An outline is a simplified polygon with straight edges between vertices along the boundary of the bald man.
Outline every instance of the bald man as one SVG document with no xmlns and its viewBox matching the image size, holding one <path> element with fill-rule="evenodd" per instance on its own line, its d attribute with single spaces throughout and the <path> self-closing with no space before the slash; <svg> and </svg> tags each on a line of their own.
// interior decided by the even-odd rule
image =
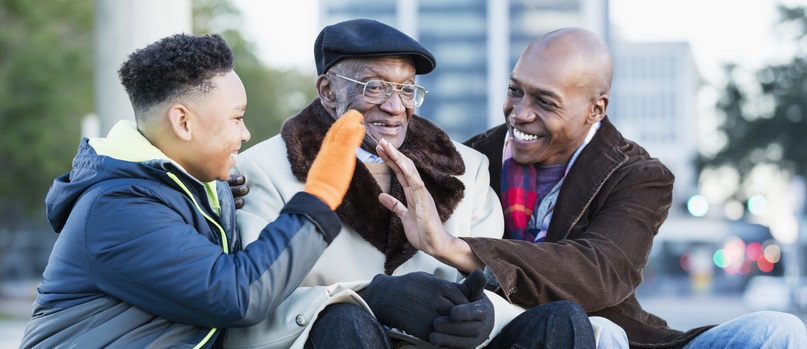
<svg viewBox="0 0 807 349">
<path fill-rule="evenodd" d="M 465 144 L 487 155 L 490 161 L 491 185 L 500 198 L 505 216 L 504 239 L 463 237 L 448 234 L 434 219 L 436 213 L 416 171 L 407 158 L 387 143 L 380 151 L 405 186 L 408 207 L 389 196 L 381 196 L 382 203 L 402 218 L 410 242 L 417 248 L 463 271 L 484 269 L 489 288 L 514 303 L 531 308 L 557 299 L 577 302 L 592 318 L 605 318 L 622 328 L 604 327 L 609 331 L 624 331 L 631 347 L 747 348 L 778 347 L 805 348 L 805 325 L 792 314 L 769 312 L 753 313 L 719 326 L 706 326 L 683 332 L 668 328 L 664 320 L 643 310 L 635 295 L 655 237 L 671 206 L 674 175 L 657 159 L 653 158 L 639 145 L 622 137 L 606 115 L 613 71 L 612 59 L 607 46 L 597 35 L 579 28 L 564 28 L 546 34 L 529 45 L 511 72 L 504 109 L 505 123 L 470 139 Z"/>
</svg>

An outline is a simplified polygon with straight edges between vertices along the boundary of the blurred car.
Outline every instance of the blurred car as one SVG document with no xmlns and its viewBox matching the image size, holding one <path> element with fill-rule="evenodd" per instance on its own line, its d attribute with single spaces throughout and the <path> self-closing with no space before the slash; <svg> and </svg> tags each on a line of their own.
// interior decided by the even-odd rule
<svg viewBox="0 0 807 349">
<path fill-rule="evenodd" d="M 784 277 L 778 276 L 771 276 L 759 275 L 751 278 L 745 288 L 742 298 L 745 305 L 754 310 L 764 310 L 791 311 L 796 310 L 791 308 L 791 286 Z M 802 280 L 796 290 L 795 300 L 798 307 L 803 309 L 807 298 L 807 283 Z"/>
</svg>

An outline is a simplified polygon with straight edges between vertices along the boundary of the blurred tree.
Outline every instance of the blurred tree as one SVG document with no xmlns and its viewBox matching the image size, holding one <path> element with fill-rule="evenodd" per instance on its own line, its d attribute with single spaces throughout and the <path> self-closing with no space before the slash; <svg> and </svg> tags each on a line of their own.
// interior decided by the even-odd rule
<svg viewBox="0 0 807 349">
<path fill-rule="evenodd" d="M 21 0 L 0 0 L 0 22 L 4 28 L 0 31 L 0 162 L 4 168 L 0 177 L 0 237 L 7 237 L 31 217 L 37 217 L 36 221 L 43 222 L 44 197 L 54 177 L 68 170 L 79 139 L 82 117 L 93 110 L 92 48 L 94 16 L 92 0 L 54 0 L 46 4 Z"/>
<path fill-rule="evenodd" d="M 24 225 L 44 226 L 44 198 L 54 178 L 68 171 L 80 138 L 82 118 L 93 112 L 93 59 L 95 0 L 54 0 L 44 3 L 25 0 L 0 0 L 0 131 L 0 164 L 4 165 L 0 177 L 0 265 Z M 236 68 L 248 91 L 247 124 L 252 132 L 253 144 L 277 133 L 281 122 L 304 106 L 314 96 L 313 77 L 296 71 L 274 70 L 265 67 L 255 56 L 252 45 L 241 37 L 239 12 L 229 0 L 194 0 L 194 24 L 196 32 L 220 32 L 234 49 Z M 51 243 L 52 233 L 45 239 L 34 238 L 44 244 Z"/>
<path fill-rule="evenodd" d="M 733 65 L 727 65 L 724 70 L 729 79 L 724 88 L 723 95 L 716 105 L 723 119 L 719 129 L 726 141 L 723 148 L 712 156 L 702 156 L 699 165 L 700 169 L 728 166 L 736 169 L 743 181 L 757 165 L 771 164 L 792 175 L 807 176 L 807 92 L 807 60 L 803 54 L 807 45 L 807 8 L 779 6 L 782 22 L 779 26 L 794 35 L 794 43 L 801 51 L 790 62 L 765 67 L 756 72 L 754 85 L 742 85 L 737 75 L 737 68 Z"/>
<path fill-rule="evenodd" d="M 0 161 L 4 166 L 0 179 L 0 231 L 9 229 L 27 219 L 41 217 L 44 197 L 53 179 L 68 170 L 80 136 L 82 118 L 93 111 L 93 68 L 92 63 L 94 16 L 94 0 L 53 0 L 46 6 L 25 0 L 0 0 L 0 23 L 4 24 L 0 36 Z M 247 122 L 253 136 L 253 143 L 277 134 L 281 123 L 300 109 L 315 95 L 314 77 L 294 70 L 278 70 L 265 67 L 253 52 L 255 48 L 240 35 L 240 14 L 229 0 L 194 0 L 194 31 L 198 33 L 220 32 L 234 49 L 236 68 L 248 91 Z"/>
<path fill-rule="evenodd" d="M 235 68 L 246 88 L 248 101 L 245 122 L 251 133 L 251 140 L 244 145 L 244 149 L 277 134 L 282 123 L 287 118 L 295 114 L 316 96 L 315 81 L 316 77 L 293 69 L 283 70 L 266 67 L 255 54 L 254 46 L 242 37 L 240 24 L 243 22 L 239 10 L 228 0 L 194 0 L 194 32 L 198 34 L 219 32 L 233 49 L 235 58 Z M 267 35 L 283 35 L 279 33 L 270 33 Z"/>
</svg>

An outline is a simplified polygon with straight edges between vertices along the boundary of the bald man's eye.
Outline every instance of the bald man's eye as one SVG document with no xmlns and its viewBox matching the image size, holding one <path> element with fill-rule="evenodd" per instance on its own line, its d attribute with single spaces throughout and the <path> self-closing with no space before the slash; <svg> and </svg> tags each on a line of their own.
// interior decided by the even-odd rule
<svg viewBox="0 0 807 349">
<path fill-rule="evenodd" d="M 509 86 L 508 89 L 508 96 L 515 97 L 521 97 L 523 94 L 523 92 L 519 89 L 515 87 L 511 86 Z"/>
<path fill-rule="evenodd" d="M 557 106 L 552 102 L 546 99 L 540 98 L 536 98 L 536 101 L 539 106 L 546 108 L 553 108 Z"/>
</svg>

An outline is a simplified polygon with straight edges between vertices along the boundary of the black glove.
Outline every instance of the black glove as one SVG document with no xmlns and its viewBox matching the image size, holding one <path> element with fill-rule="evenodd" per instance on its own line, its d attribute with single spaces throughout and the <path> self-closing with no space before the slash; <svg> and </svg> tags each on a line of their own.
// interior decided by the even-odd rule
<svg viewBox="0 0 807 349">
<path fill-rule="evenodd" d="M 381 324 L 396 328 L 425 341 L 429 340 L 434 320 L 440 316 L 448 316 L 455 304 L 469 303 L 460 284 L 450 282 L 425 272 L 414 272 L 400 276 L 389 276 L 382 274 L 376 276 L 361 294 Z"/>
<path fill-rule="evenodd" d="M 484 273 L 477 269 L 469 275 L 460 287 L 470 302 L 456 305 L 452 308 L 449 316 L 441 316 L 435 319 L 433 326 L 434 331 L 430 336 L 430 343 L 439 347 L 462 348 L 475 348 L 484 342 L 493 330 L 495 314 L 493 304 L 484 293 L 485 279 Z"/>
</svg>

